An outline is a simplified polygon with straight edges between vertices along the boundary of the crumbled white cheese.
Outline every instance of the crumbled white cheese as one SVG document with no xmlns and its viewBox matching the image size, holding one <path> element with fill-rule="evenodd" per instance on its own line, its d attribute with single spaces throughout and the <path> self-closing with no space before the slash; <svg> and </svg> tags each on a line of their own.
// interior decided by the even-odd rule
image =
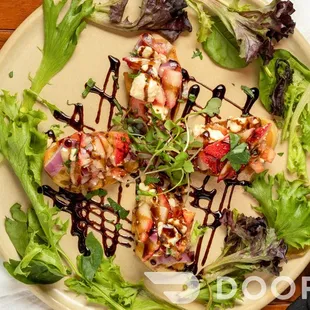
<svg viewBox="0 0 310 310">
<path fill-rule="evenodd" d="M 181 232 L 184 235 L 187 231 L 187 226 L 182 223 L 181 223 L 180 219 L 169 219 L 168 222 L 170 224 L 177 228 L 177 230 Z"/>
<path fill-rule="evenodd" d="M 72 148 L 70 154 L 70 161 L 76 161 L 76 158 L 78 153 L 78 149 L 74 148 Z"/>
<path fill-rule="evenodd" d="M 168 201 L 170 206 L 173 208 L 176 207 L 176 200 L 174 198 L 170 198 Z"/>
<path fill-rule="evenodd" d="M 193 129 L 193 133 L 194 137 L 197 137 L 201 135 L 206 131 L 205 126 L 206 125 L 200 124 L 196 124 Z"/>
<path fill-rule="evenodd" d="M 140 73 L 133 81 L 132 86 L 130 91 L 130 95 L 135 98 L 144 101 L 150 102 L 150 103 L 154 102 L 154 101 L 157 96 L 160 89 L 160 86 L 158 82 L 152 78 L 151 78 L 144 73 Z M 145 89 L 147 86 L 147 94 L 145 94 Z"/>
<path fill-rule="evenodd" d="M 139 184 L 139 189 L 142 191 L 149 191 L 150 189 L 150 187 L 146 185 L 142 182 L 142 183 Z"/>
<path fill-rule="evenodd" d="M 209 128 L 207 130 L 209 134 L 209 141 L 216 141 L 220 140 L 224 138 L 224 136 L 222 132 L 218 130 L 214 130 Z"/>
<path fill-rule="evenodd" d="M 63 162 L 67 162 L 69 159 L 70 154 L 69 151 L 71 150 L 65 147 L 62 147 L 61 150 L 61 155 Z"/>
<path fill-rule="evenodd" d="M 138 49 L 138 55 L 140 55 L 144 58 L 150 59 L 149 58 L 155 53 L 154 51 L 151 47 L 147 46 L 140 46 Z M 142 50 L 142 54 L 141 52 Z"/>
<path fill-rule="evenodd" d="M 147 102 L 151 102 L 150 103 L 154 102 L 154 101 L 158 94 L 160 90 L 160 86 L 158 82 L 155 80 L 151 78 L 148 81 L 148 89 L 147 98 Z"/>
<path fill-rule="evenodd" d="M 154 194 L 156 194 L 156 189 L 151 189 L 150 186 L 145 185 L 143 182 L 139 184 L 139 188 L 141 191 L 148 192 Z"/>
<path fill-rule="evenodd" d="M 159 114 L 161 116 L 162 120 L 165 120 L 169 112 L 169 109 L 167 107 L 155 105 L 154 104 L 153 108 L 156 114 Z"/>
<path fill-rule="evenodd" d="M 130 96 L 143 101 L 145 100 L 145 94 L 144 90 L 146 85 L 146 81 L 147 79 L 146 74 L 142 73 L 141 73 L 136 77 L 134 78 L 130 92 Z"/>
<path fill-rule="evenodd" d="M 227 124 L 228 130 L 229 128 L 231 132 L 236 133 L 241 131 L 242 130 L 242 126 L 236 122 L 232 120 L 228 120 Z"/>
</svg>

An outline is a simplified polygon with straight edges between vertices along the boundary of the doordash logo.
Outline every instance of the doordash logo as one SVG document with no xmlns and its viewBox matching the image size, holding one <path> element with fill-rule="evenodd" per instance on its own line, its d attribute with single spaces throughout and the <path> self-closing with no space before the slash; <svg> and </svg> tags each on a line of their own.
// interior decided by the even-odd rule
<svg viewBox="0 0 310 310">
<path fill-rule="evenodd" d="M 172 285 L 179 286 L 180 290 L 171 290 L 163 292 L 170 302 L 176 304 L 189 304 L 195 301 L 199 295 L 200 289 L 204 287 L 204 284 L 199 282 L 198 278 L 193 273 L 187 272 L 145 272 L 145 276 L 155 285 L 166 285 L 170 286 Z M 242 284 L 241 288 L 245 299 L 256 301 L 260 299 L 267 294 L 267 290 L 270 288 L 274 297 L 282 300 L 286 300 L 292 297 L 296 290 L 296 286 L 294 282 L 290 277 L 284 276 L 276 277 L 269 288 L 263 278 L 256 276 L 251 276 L 246 278 Z M 234 297 L 240 289 L 234 279 L 229 277 L 218 277 L 216 284 L 217 289 L 214 293 L 217 300 L 228 300 Z M 307 296 L 310 291 L 310 277 L 302 277 L 302 299 L 307 299 Z M 287 283 L 289 288 L 284 293 L 280 294 L 278 291 L 278 285 L 281 283 Z M 249 289 L 250 283 L 255 283 L 255 294 Z M 227 284 L 229 284 L 231 288 L 228 292 L 227 288 Z"/>
</svg>

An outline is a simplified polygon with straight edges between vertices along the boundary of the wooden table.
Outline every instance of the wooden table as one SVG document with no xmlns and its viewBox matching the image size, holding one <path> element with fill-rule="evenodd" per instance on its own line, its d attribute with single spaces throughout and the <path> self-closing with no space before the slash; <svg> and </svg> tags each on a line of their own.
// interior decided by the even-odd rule
<svg viewBox="0 0 310 310">
<path fill-rule="evenodd" d="M 0 49 L 13 32 L 27 16 L 31 14 L 42 2 L 42 0 L 0 0 Z M 290 299 L 286 301 L 276 300 L 269 305 L 263 310 L 283 310 L 287 308 L 290 304 L 293 301 L 300 295 L 301 291 L 301 276 L 310 275 L 310 264 L 300 277 L 296 281 L 296 285 L 297 289 L 295 295 Z"/>
</svg>

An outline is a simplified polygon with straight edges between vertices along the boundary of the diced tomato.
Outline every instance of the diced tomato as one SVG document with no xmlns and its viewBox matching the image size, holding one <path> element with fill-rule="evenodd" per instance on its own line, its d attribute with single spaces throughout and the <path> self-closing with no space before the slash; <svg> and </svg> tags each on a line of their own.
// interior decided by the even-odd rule
<svg viewBox="0 0 310 310">
<path fill-rule="evenodd" d="M 275 151 L 271 148 L 267 147 L 265 149 L 260 155 L 261 158 L 270 163 L 272 163 L 276 155 Z"/>
<path fill-rule="evenodd" d="M 183 210 L 183 216 L 187 227 L 190 228 L 191 228 L 195 215 L 195 213 L 191 211 L 184 209 Z"/>
<path fill-rule="evenodd" d="M 254 160 L 249 162 L 250 169 L 251 167 L 256 173 L 260 173 L 264 171 L 265 169 L 264 164 L 258 159 Z"/>
<path fill-rule="evenodd" d="M 130 149 L 129 144 L 130 146 L 130 140 L 127 134 L 126 133 L 118 132 L 109 132 L 109 139 L 114 147 L 114 157 L 115 165 L 117 166 L 123 163 L 124 159 L 127 155 Z"/>
<path fill-rule="evenodd" d="M 175 106 L 179 97 L 182 84 L 182 76 L 181 72 L 176 71 L 172 70 L 165 70 L 163 74 L 162 83 L 163 87 L 166 97 L 166 106 L 171 109 Z"/>
</svg>

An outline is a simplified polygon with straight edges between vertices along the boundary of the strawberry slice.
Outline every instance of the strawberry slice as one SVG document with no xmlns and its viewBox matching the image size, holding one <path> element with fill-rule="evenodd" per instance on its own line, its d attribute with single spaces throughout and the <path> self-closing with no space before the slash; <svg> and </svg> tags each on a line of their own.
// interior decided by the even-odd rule
<svg viewBox="0 0 310 310">
<path fill-rule="evenodd" d="M 166 97 L 166 106 L 171 109 L 175 106 L 179 97 L 182 84 L 182 73 L 177 71 L 166 69 L 163 74 L 162 83 L 163 87 Z"/>
<path fill-rule="evenodd" d="M 214 157 L 205 153 L 206 152 L 202 151 L 198 154 L 198 165 L 201 170 L 204 171 L 210 170 L 212 174 L 217 175 L 219 170 L 218 167 L 218 160 Z"/>
<path fill-rule="evenodd" d="M 251 146 L 260 142 L 267 134 L 271 127 L 271 124 L 267 124 L 266 126 L 260 127 L 256 129 L 255 130 L 247 140 L 246 142 Z"/>
<path fill-rule="evenodd" d="M 212 156 L 216 158 L 217 159 L 222 159 L 230 150 L 230 144 L 223 141 L 218 141 L 211 144 L 209 144 L 203 149 L 204 153 Z"/>
</svg>

